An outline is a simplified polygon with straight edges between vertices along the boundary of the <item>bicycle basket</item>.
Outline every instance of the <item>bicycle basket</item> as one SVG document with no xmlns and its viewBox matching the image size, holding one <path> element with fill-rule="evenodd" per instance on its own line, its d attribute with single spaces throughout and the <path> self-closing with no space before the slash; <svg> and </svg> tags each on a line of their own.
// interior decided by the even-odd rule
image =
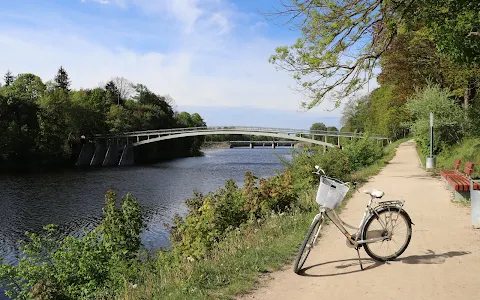
<svg viewBox="0 0 480 300">
<path fill-rule="evenodd" d="M 320 180 L 319 186 L 316 197 L 316 201 L 318 204 L 327 208 L 333 209 L 338 207 L 346 195 L 349 189 L 350 188 L 343 183 L 333 179 L 322 176 Z"/>
</svg>

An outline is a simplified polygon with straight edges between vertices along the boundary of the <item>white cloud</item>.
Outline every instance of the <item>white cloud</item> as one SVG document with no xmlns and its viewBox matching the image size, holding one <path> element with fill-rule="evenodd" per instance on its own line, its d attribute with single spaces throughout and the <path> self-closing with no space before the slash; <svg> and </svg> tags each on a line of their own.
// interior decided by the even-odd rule
<svg viewBox="0 0 480 300">
<path fill-rule="evenodd" d="M 171 95 L 178 106 L 229 107 L 252 107 L 288 110 L 293 112 L 299 110 L 302 96 L 288 87 L 296 85 L 290 75 L 282 71 L 278 71 L 268 61 L 276 46 L 293 42 L 267 39 L 251 33 L 245 38 L 239 38 L 229 31 L 235 27 L 235 18 L 246 18 L 240 14 L 234 17 L 235 9 L 222 0 L 197 1 L 193 0 L 170 1 L 136 0 L 110 0 L 111 3 L 124 7 L 135 4 L 162 18 L 161 13 L 167 11 L 185 25 L 184 30 L 176 37 L 178 41 L 166 40 L 166 44 L 175 43 L 175 48 L 164 47 L 147 51 L 143 51 L 117 43 L 95 39 L 74 25 L 68 27 L 68 31 L 41 29 L 49 26 L 33 29 L 0 30 L 0 47 L 2 51 L 0 58 L 1 74 L 8 68 L 15 73 L 33 72 L 46 81 L 53 78 L 59 66 L 63 65 L 69 74 L 74 88 L 85 88 L 94 87 L 114 76 L 123 76 L 134 82 L 145 84 L 155 93 Z M 338 109 L 331 113 L 323 110 L 334 106 L 327 101 L 310 112 L 329 117 L 338 117 L 342 111 Z M 123 30 L 119 35 L 131 37 L 139 36 L 141 40 L 152 40 L 152 31 Z M 193 34 L 186 29 L 193 24 L 197 34 Z M 182 11 L 193 8 L 191 15 L 182 15 Z M 266 25 L 261 23 L 251 22 L 254 27 Z M 249 116 L 246 114 L 244 123 L 247 124 Z M 173 31 L 166 34 L 170 36 L 175 35 Z M 249 26 L 245 26 L 246 30 L 250 30 Z"/>
<path fill-rule="evenodd" d="M 16 73 L 32 72 L 38 75 L 45 81 L 53 78 L 59 66 L 63 65 L 69 73 L 74 88 L 85 88 L 97 86 L 100 82 L 104 82 L 113 76 L 123 76 L 137 83 L 142 83 L 158 94 L 170 94 L 178 105 L 188 105 L 229 107 L 246 106 L 275 109 L 298 110 L 301 96 L 287 87 L 294 84 L 289 75 L 283 72 L 275 70 L 274 66 L 268 63 L 268 57 L 272 52 L 276 44 L 268 41 L 256 40 L 244 44 L 242 49 L 238 49 L 234 44 L 223 50 L 207 55 L 184 48 L 172 53 L 150 52 L 142 55 L 128 49 L 116 48 L 109 48 L 79 37 L 66 37 L 56 32 L 24 31 L 13 34 L 0 33 L 0 47 L 3 53 L 0 57 L 0 65 L 11 69 Z M 331 103 L 326 102 L 313 111 L 321 112 L 324 107 L 332 107 Z M 325 113 L 329 116 L 339 115 L 340 109 L 333 113 Z"/>
</svg>

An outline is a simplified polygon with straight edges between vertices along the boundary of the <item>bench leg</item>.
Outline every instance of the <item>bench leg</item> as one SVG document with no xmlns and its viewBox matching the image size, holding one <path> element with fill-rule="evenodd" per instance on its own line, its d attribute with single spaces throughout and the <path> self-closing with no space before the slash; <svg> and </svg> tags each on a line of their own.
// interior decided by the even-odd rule
<svg viewBox="0 0 480 300">
<path fill-rule="evenodd" d="M 470 201 L 470 191 L 454 191 L 454 200 L 457 201 Z"/>
</svg>

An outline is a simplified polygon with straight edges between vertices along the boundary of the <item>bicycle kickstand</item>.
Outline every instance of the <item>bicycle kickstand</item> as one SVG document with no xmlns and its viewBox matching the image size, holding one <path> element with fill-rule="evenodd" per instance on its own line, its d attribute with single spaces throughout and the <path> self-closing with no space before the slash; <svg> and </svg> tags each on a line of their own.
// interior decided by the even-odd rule
<svg viewBox="0 0 480 300">
<path fill-rule="evenodd" d="M 362 271 L 364 270 L 361 260 L 359 252 L 359 247 L 354 248 L 356 249 L 360 265 L 360 267 Z"/>
</svg>

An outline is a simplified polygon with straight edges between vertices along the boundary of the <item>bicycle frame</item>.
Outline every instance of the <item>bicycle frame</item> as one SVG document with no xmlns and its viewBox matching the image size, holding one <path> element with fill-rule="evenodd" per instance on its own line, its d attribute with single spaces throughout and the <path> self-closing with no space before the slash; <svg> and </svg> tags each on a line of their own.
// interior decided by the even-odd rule
<svg viewBox="0 0 480 300">
<path fill-rule="evenodd" d="M 378 206 L 372 207 L 372 203 L 377 198 L 371 197 L 367 205 L 362 218 L 358 227 L 355 227 L 343 221 L 337 214 L 334 209 L 329 209 L 324 207 L 320 207 L 320 212 L 317 216 L 322 218 L 327 217 L 331 220 L 342 233 L 351 243 L 353 247 L 357 248 L 362 244 L 378 242 L 384 241 L 386 239 L 391 238 L 391 232 L 388 231 L 386 227 L 387 225 L 381 219 L 377 219 L 385 231 L 389 232 L 388 236 L 368 239 L 364 240 L 360 239 L 361 234 L 365 225 L 365 223 L 370 214 L 376 214 L 378 217 L 377 209 L 380 207 L 390 206 L 391 207 L 395 206 L 400 208 L 400 212 L 403 208 L 404 202 L 403 200 L 397 200 L 385 201 L 377 202 Z M 356 231 L 353 235 L 344 227 L 347 227 Z M 320 231 L 321 225 L 315 236 L 314 242 L 315 242 Z"/>
</svg>

